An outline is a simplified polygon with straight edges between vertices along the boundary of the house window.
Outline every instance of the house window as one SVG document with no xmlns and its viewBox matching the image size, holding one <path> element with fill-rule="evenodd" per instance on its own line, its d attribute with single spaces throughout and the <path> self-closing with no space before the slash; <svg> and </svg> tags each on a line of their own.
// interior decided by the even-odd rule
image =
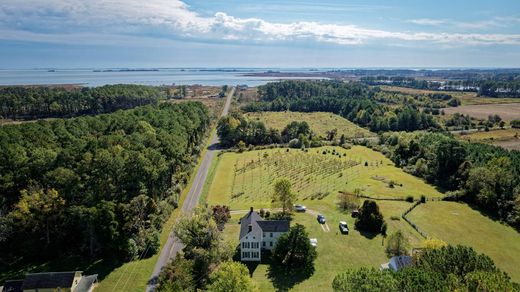
<svg viewBox="0 0 520 292">
<path fill-rule="evenodd" d="M 257 242 L 253 242 L 252 244 L 252 248 L 256 248 L 254 249 L 259 248 L 259 243 Z"/>
<path fill-rule="evenodd" d="M 273 242 L 270 242 L 270 247 L 272 247 L 273 246 Z"/>
<path fill-rule="evenodd" d="M 265 247 L 266 246 L 266 242 L 263 242 L 263 247 Z"/>
<path fill-rule="evenodd" d="M 271 231 L 270 235 L 271 239 L 273 237 L 273 233 Z"/>
<path fill-rule="evenodd" d="M 242 254 L 242 258 L 250 258 L 250 252 L 243 252 Z"/>
<path fill-rule="evenodd" d="M 252 252 L 252 258 L 259 258 L 259 252 Z"/>
</svg>

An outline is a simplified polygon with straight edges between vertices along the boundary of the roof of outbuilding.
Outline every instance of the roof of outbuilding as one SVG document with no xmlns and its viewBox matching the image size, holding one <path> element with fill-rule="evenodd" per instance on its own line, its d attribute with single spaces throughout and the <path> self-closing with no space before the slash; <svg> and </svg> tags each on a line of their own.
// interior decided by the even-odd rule
<svg viewBox="0 0 520 292">
<path fill-rule="evenodd" d="M 76 272 L 72 271 L 70 272 L 59 272 L 39 273 L 27 274 L 23 282 L 23 290 L 33 289 L 56 288 L 71 288 Z"/>
<path fill-rule="evenodd" d="M 4 282 L 3 290 L 0 290 L 0 291 L 5 292 L 22 292 L 23 280 L 8 280 Z"/>
</svg>

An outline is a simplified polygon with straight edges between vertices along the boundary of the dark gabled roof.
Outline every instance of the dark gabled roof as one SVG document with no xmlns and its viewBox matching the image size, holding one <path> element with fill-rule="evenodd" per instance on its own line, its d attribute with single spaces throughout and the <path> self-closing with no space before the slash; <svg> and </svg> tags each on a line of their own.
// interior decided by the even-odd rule
<svg viewBox="0 0 520 292">
<path fill-rule="evenodd" d="M 70 272 L 59 272 L 39 273 L 27 274 L 25 279 L 23 282 L 23 290 L 33 289 L 56 288 L 69 288 L 72 286 L 74 278 L 76 273 L 74 270 Z"/>
<path fill-rule="evenodd" d="M 289 229 L 290 224 L 288 220 L 261 220 L 263 221 L 258 221 L 257 223 L 264 233 L 265 232 L 287 232 Z"/>
<path fill-rule="evenodd" d="M 4 284 L 3 289 L 1 292 L 22 292 L 23 280 L 7 280 Z"/>
<path fill-rule="evenodd" d="M 259 221 L 263 220 L 257 212 L 253 211 L 249 211 L 245 216 L 240 219 L 240 225 L 241 223 L 240 230 L 240 239 L 244 237 L 245 235 L 249 233 L 249 225 L 252 225 L 253 220 L 254 221 Z"/>
</svg>

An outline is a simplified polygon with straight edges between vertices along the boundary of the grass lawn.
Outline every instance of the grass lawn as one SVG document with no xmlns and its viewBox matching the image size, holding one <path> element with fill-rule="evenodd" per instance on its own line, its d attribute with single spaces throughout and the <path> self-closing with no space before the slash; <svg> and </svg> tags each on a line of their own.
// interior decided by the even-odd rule
<svg viewBox="0 0 520 292">
<path fill-rule="evenodd" d="M 363 194 L 381 198 L 413 196 L 417 199 L 422 195 L 439 198 L 443 196 L 440 192 L 420 179 L 404 172 L 382 154 L 362 146 L 355 146 L 348 150 L 338 147 L 328 147 L 312 148 L 307 152 L 297 149 L 279 148 L 238 153 L 230 152 L 222 154 L 215 171 L 212 182 L 207 191 L 209 194 L 207 198 L 209 205 L 223 204 L 228 205 L 233 209 L 247 209 L 252 205 L 258 208 L 271 208 L 270 197 L 274 181 L 281 177 L 287 177 L 293 183 L 293 189 L 298 195 L 298 200 L 305 204 L 315 201 L 325 201 L 333 203 L 339 191 L 360 189 Z M 394 188 L 390 187 L 390 181 L 394 181 Z"/>
<path fill-rule="evenodd" d="M 432 237 L 441 239 L 449 243 L 466 245 L 471 246 L 479 252 L 484 253 L 491 257 L 495 262 L 497 266 L 507 272 L 515 282 L 520 282 L 520 234 L 512 228 L 495 221 L 483 215 L 477 211 L 464 204 L 452 202 L 428 202 L 428 203 L 420 205 L 409 214 L 409 218 Z"/>
<path fill-rule="evenodd" d="M 258 112 L 254 113 L 247 113 L 246 117 L 251 120 L 257 120 L 263 122 L 267 127 L 271 127 L 282 131 L 286 125 L 293 121 L 297 121 L 299 122 L 306 121 L 314 132 L 321 137 L 326 137 L 329 130 L 337 129 L 337 138 L 341 137 L 342 133 L 347 138 L 359 138 L 375 136 L 375 134 L 365 129 L 360 127 L 340 116 L 335 114 L 324 112 L 314 112 L 310 113 L 294 112 Z"/>
<path fill-rule="evenodd" d="M 389 261 L 385 253 L 381 235 L 363 235 L 354 229 L 354 219 L 348 214 L 341 213 L 332 205 L 328 202 L 317 201 L 306 205 L 309 209 L 320 212 L 326 217 L 328 226 L 330 231 L 324 231 L 312 213 L 296 213 L 291 224 L 299 223 L 305 226 L 310 238 L 315 238 L 319 241 L 317 247 L 318 257 L 315 263 L 315 272 L 311 277 L 300 282 L 296 282 L 292 288 L 296 291 L 330 291 L 333 278 L 339 273 L 349 268 L 366 267 L 379 268 L 380 264 Z M 417 247 L 421 241 L 418 234 L 404 221 L 394 221 L 389 219 L 390 216 L 400 216 L 411 204 L 406 202 L 384 201 L 377 201 L 389 225 L 389 234 L 399 228 L 408 235 L 410 240 Z M 278 281 L 286 284 L 292 279 L 272 279 L 269 275 L 269 265 L 264 263 L 257 266 L 253 274 L 253 279 L 260 291 L 271 291 L 281 287 L 274 284 Z M 234 216 L 225 227 L 224 234 L 225 239 L 232 240 L 234 244 L 238 244 L 239 227 L 238 216 Z M 347 221 L 350 231 L 349 235 L 339 234 L 338 223 L 341 220 Z"/>
</svg>

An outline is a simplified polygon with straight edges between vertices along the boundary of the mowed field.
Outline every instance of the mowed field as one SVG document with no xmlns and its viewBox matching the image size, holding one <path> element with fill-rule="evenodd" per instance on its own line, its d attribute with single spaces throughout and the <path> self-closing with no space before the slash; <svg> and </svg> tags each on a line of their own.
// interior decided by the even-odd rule
<svg viewBox="0 0 520 292">
<path fill-rule="evenodd" d="M 332 291 L 331 283 L 337 274 L 351 268 L 366 267 L 372 267 L 378 269 L 382 263 L 389 262 L 384 251 L 383 239 L 381 235 L 363 234 L 354 229 L 354 219 L 348 214 L 339 212 L 330 200 L 309 202 L 306 206 L 310 209 L 307 213 L 295 213 L 291 225 L 298 223 L 304 225 L 310 238 L 316 238 L 318 242 L 317 247 L 318 256 L 315 262 L 315 273 L 307 279 L 287 279 L 274 276 L 269 273 L 269 263 L 262 263 L 255 268 L 253 274 L 253 280 L 260 291 L 270 291 L 290 289 L 294 291 Z M 398 217 L 412 204 L 407 202 L 385 201 L 377 201 L 389 225 L 389 234 L 399 229 L 404 232 L 415 246 L 420 246 L 422 238 L 403 220 L 390 220 L 391 215 Z M 224 237 L 236 246 L 239 242 L 239 226 L 238 221 L 241 216 L 235 215 L 224 228 Z M 338 227 L 339 221 L 346 221 L 350 229 L 349 235 L 341 235 Z M 316 219 L 316 212 L 323 214 L 326 218 L 328 224 L 321 226 Z"/>
<path fill-rule="evenodd" d="M 266 208 L 271 207 L 271 194 L 274 181 L 281 177 L 286 177 L 291 181 L 298 198 L 303 203 L 319 200 L 335 201 L 338 191 L 348 191 L 353 192 L 358 188 L 362 194 L 376 197 L 387 198 L 413 196 L 417 199 L 422 195 L 431 198 L 439 198 L 443 196 L 440 192 L 420 179 L 404 172 L 382 154 L 362 146 L 355 146 L 348 150 L 338 147 L 328 147 L 312 148 L 305 151 L 298 149 L 278 148 L 240 153 L 231 152 L 223 153 L 219 158 L 212 181 L 207 190 L 209 204 L 227 204 L 233 209 L 247 209 L 251 206 L 258 208 Z M 392 180 L 394 187 L 390 187 Z"/>
<path fill-rule="evenodd" d="M 375 134 L 365 129 L 360 127 L 340 116 L 335 114 L 324 112 L 314 112 L 310 113 L 294 112 L 258 112 L 254 113 L 247 113 L 246 116 L 251 120 L 257 120 L 263 122 L 267 127 L 271 127 L 282 131 L 286 125 L 293 121 L 297 121 L 299 122 L 306 121 L 314 132 L 321 137 L 327 137 L 327 131 L 337 129 L 337 139 L 343 134 L 348 138 L 359 138 L 375 136 Z"/>
<path fill-rule="evenodd" d="M 478 142 L 491 144 L 502 147 L 506 149 L 515 150 L 520 150 L 520 129 L 508 128 L 509 129 L 504 129 L 485 131 L 474 132 L 457 136 L 459 139 L 471 142 Z"/>
<path fill-rule="evenodd" d="M 456 107 L 446 108 L 443 109 L 447 115 L 458 113 L 464 114 L 479 119 L 487 119 L 489 115 L 493 114 L 497 114 L 505 121 L 509 121 L 517 119 L 520 119 L 520 103 L 503 103 L 503 104 L 469 105 Z"/>
<path fill-rule="evenodd" d="M 473 92 L 442 91 L 425 90 L 392 86 L 380 86 L 383 91 L 397 92 L 414 95 L 415 94 L 423 94 L 444 93 L 449 94 L 461 100 L 462 105 L 471 105 L 490 104 L 513 103 L 520 103 L 520 98 L 499 98 L 483 97 L 477 96 L 477 93 Z"/>
<path fill-rule="evenodd" d="M 520 282 L 520 234 L 510 227 L 495 221 L 484 216 L 476 210 L 471 209 L 468 205 L 452 202 L 428 202 L 428 203 L 420 205 L 407 216 L 430 236 L 441 239 L 452 244 L 461 244 L 471 246 L 479 252 L 489 255 L 495 262 L 497 266 L 507 272 L 515 282 Z"/>
</svg>

